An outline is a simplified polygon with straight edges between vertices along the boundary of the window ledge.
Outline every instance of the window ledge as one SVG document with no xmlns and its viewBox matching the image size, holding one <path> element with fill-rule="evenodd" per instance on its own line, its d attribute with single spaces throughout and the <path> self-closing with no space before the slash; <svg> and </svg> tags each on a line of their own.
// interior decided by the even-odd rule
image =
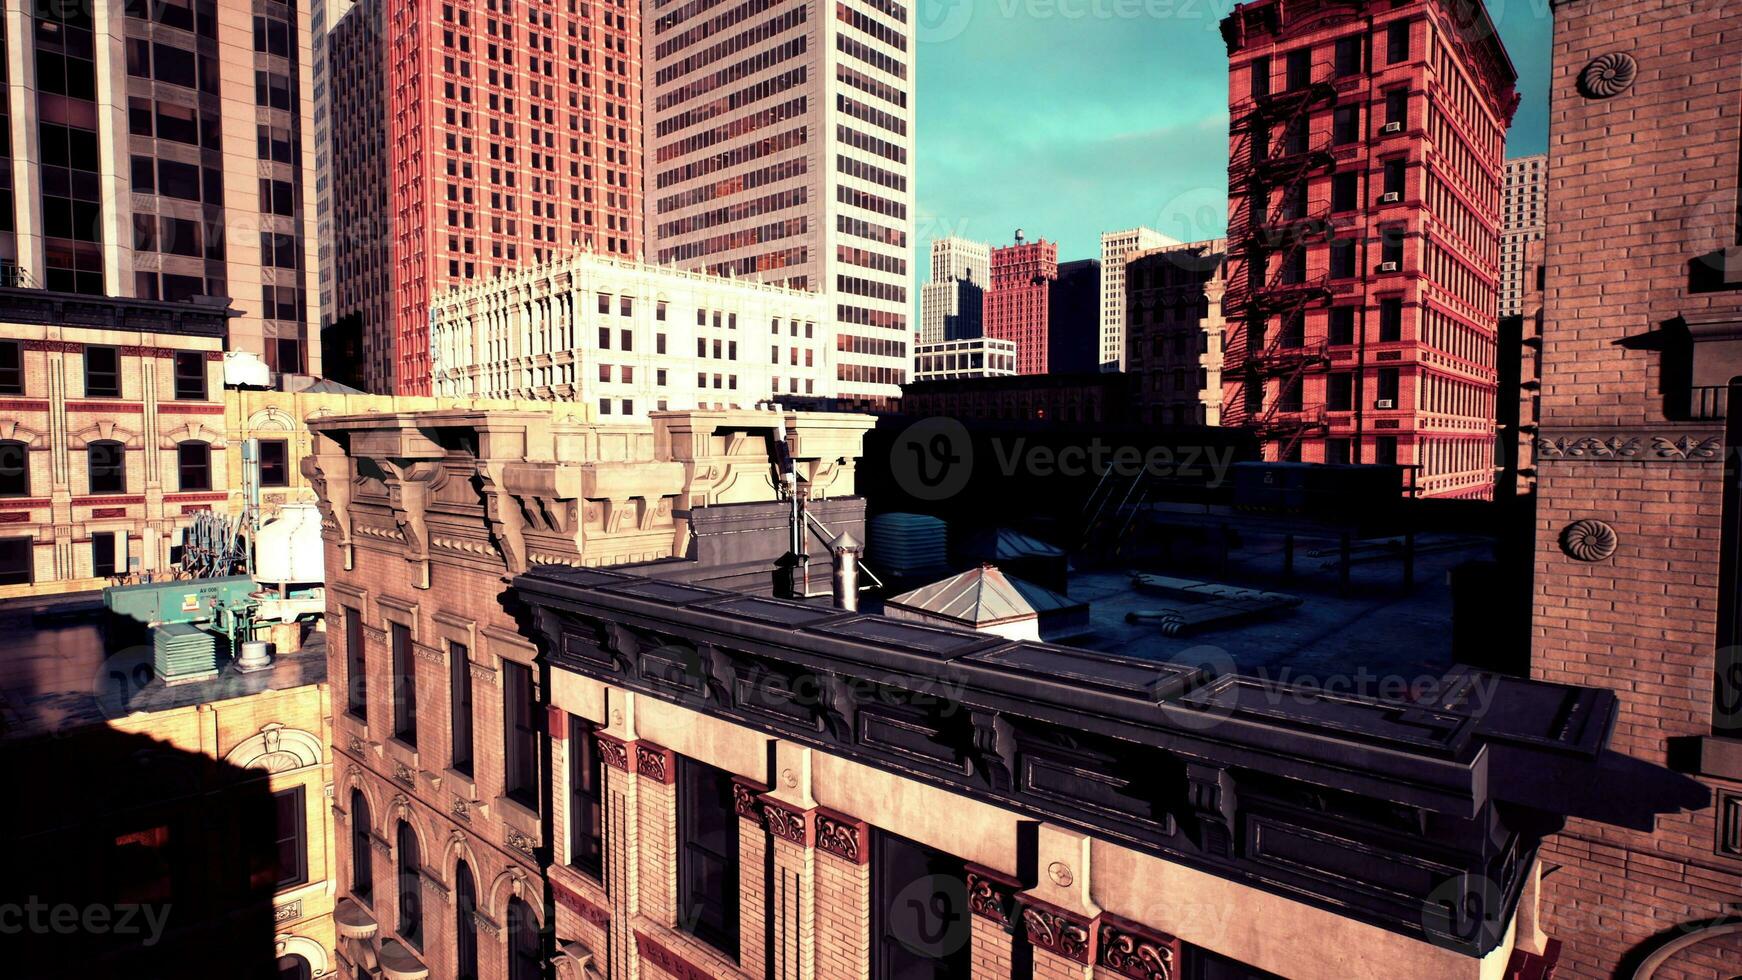
<svg viewBox="0 0 1742 980">
<path fill-rule="evenodd" d="M 515 830 L 535 839 L 540 837 L 539 829 L 541 824 L 541 819 L 537 811 L 505 795 L 495 797 L 494 803 L 503 821 Z"/>
</svg>

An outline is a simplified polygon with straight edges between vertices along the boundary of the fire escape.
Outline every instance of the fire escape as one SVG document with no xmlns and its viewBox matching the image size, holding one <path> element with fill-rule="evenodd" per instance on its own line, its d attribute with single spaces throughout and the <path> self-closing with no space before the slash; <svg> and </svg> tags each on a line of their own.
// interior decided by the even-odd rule
<svg viewBox="0 0 1742 980">
<path fill-rule="evenodd" d="M 1329 305 L 1327 276 L 1307 277 L 1308 246 L 1330 240 L 1329 207 L 1309 205 L 1306 180 L 1335 168 L 1335 159 L 1326 147 L 1311 145 L 1310 113 L 1335 105 L 1336 91 L 1330 82 L 1313 82 L 1278 93 L 1259 95 L 1235 106 L 1230 163 L 1229 271 L 1223 309 L 1228 325 L 1225 340 L 1225 377 L 1240 387 L 1239 395 L 1224 397 L 1223 424 L 1254 429 L 1278 459 L 1287 459 L 1306 437 L 1327 431 L 1324 405 L 1303 403 L 1304 376 L 1329 366 L 1328 346 L 1322 337 L 1309 343 L 1304 327 L 1307 311 Z M 1280 145 L 1273 146 L 1272 133 L 1281 134 Z"/>
</svg>

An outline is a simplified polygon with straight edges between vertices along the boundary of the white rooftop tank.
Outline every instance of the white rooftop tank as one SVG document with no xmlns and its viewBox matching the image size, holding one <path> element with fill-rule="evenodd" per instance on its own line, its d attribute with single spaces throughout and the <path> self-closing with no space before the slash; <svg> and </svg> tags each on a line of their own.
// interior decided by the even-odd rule
<svg viewBox="0 0 1742 980">
<path fill-rule="evenodd" d="M 321 533 L 321 516 L 317 506 L 310 502 L 294 502 L 282 505 L 276 518 L 261 527 L 256 538 L 255 577 L 258 582 L 275 583 L 324 584 L 324 551 Z"/>
</svg>

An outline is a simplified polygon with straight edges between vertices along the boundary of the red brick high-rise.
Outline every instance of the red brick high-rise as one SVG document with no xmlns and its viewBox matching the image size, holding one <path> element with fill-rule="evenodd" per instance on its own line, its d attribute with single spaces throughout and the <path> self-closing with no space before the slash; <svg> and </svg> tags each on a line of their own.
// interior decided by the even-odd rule
<svg viewBox="0 0 1742 980">
<path fill-rule="evenodd" d="M 1048 368 L 1050 286 L 1058 277 L 1057 245 L 1043 239 L 1025 243 L 1019 230 L 1014 245 L 993 248 L 990 257 L 989 287 L 984 304 L 984 332 L 986 336 L 1014 341 L 1017 345 L 1017 374 L 1045 374 Z"/>
<path fill-rule="evenodd" d="M 364 323 L 363 332 L 392 347 L 393 379 L 365 379 L 376 390 L 389 383 L 397 393 L 430 393 L 428 322 L 431 298 L 451 286 L 578 250 L 636 259 L 642 254 L 641 75 L 640 8 L 623 0 L 449 0 L 422 4 L 412 0 L 377 0 L 386 3 L 387 131 L 386 145 L 392 289 L 391 324 Z M 334 94 L 334 115 L 346 113 L 346 94 Z M 335 159 L 335 170 L 342 171 L 349 161 Z"/>
<path fill-rule="evenodd" d="M 1504 136 L 1517 102 L 1514 70 L 1482 6 L 1425 0 L 1357 5 L 1260 0 L 1239 6 L 1221 25 L 1230 53 L 1230 202 L 1223 424 L 1260 429 L 1267 458 L 1319 462 L 1394 462 L 1417 466 L 1420 491 L 1428 496 L 1487 496 L 1493 483 L 1496 298 Z"/>
</svg>

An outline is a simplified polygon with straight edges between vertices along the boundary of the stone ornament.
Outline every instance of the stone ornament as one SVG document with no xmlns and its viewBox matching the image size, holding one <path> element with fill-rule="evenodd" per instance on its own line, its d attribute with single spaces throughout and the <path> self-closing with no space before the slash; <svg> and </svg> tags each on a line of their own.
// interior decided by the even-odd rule
<svg viewBox="0 0 1742 980">
<path fill-rule="evenodd" d="M 1068 865 L 1055 861 L 1050 864 L 1047 869 L 1049 878 L 1055 885 L 1062 887 L 1068 887 L 1074 882 L 1074 876 Z"/>
<path fill-rule="evenodd" d="M 972 914 L 994 921 L 1004 928 L 1010 928 L 1017 911 L 1016 896 L 1021 887 L 1019 883 L 985 869 L 971 867 L 965 872 L 968 907 Z"/>
<path fill-rule="evenodd" d="M 1564 553 L 1575 560 L 1583 562 L 1597 562 L 1610 558 L 1618 548 L 1618 537 L 1613 528 L 1604 522 L 1592 519 L 1582 519 L 1567 525 L 1560 534 L 1560 545 Z"/>
<path fill-rule="evenodd" d="M 817 809 L 815 821 L 816 848 L 857 865 L 864 865 L 869 860 L 869 849 L 863 845 L 867 824 L 849 817 L 829 811 Z"/>
<path fill-rule="evenodd" d="M 1035 947 L 1086 965 L 1092 962 L 1093 935 L 1088 921 L 1059 909 L 1035 903 L 1022 906 L 1021 916 L 1026 938 Z"/>
<path fill-rule="evenodd" d="M 1623 93 L 1632 86 L 1637 74 L 1637 63 L 1631 56 L 1620 52 L 1610 52 L 1597 57 L 1588 63 L 1578 76 L 1578 87 L 1582 94 L 1591 99 L 1607 99 Z"/>
<path fill-rule="evenodd" d="M 1099 926 L 1098 965 L 1133 980 L 1176 980 L 1182 943 L 1176 938 L 1150 932 L 1136 925 L 1105 916 Z"/>
</svg>

